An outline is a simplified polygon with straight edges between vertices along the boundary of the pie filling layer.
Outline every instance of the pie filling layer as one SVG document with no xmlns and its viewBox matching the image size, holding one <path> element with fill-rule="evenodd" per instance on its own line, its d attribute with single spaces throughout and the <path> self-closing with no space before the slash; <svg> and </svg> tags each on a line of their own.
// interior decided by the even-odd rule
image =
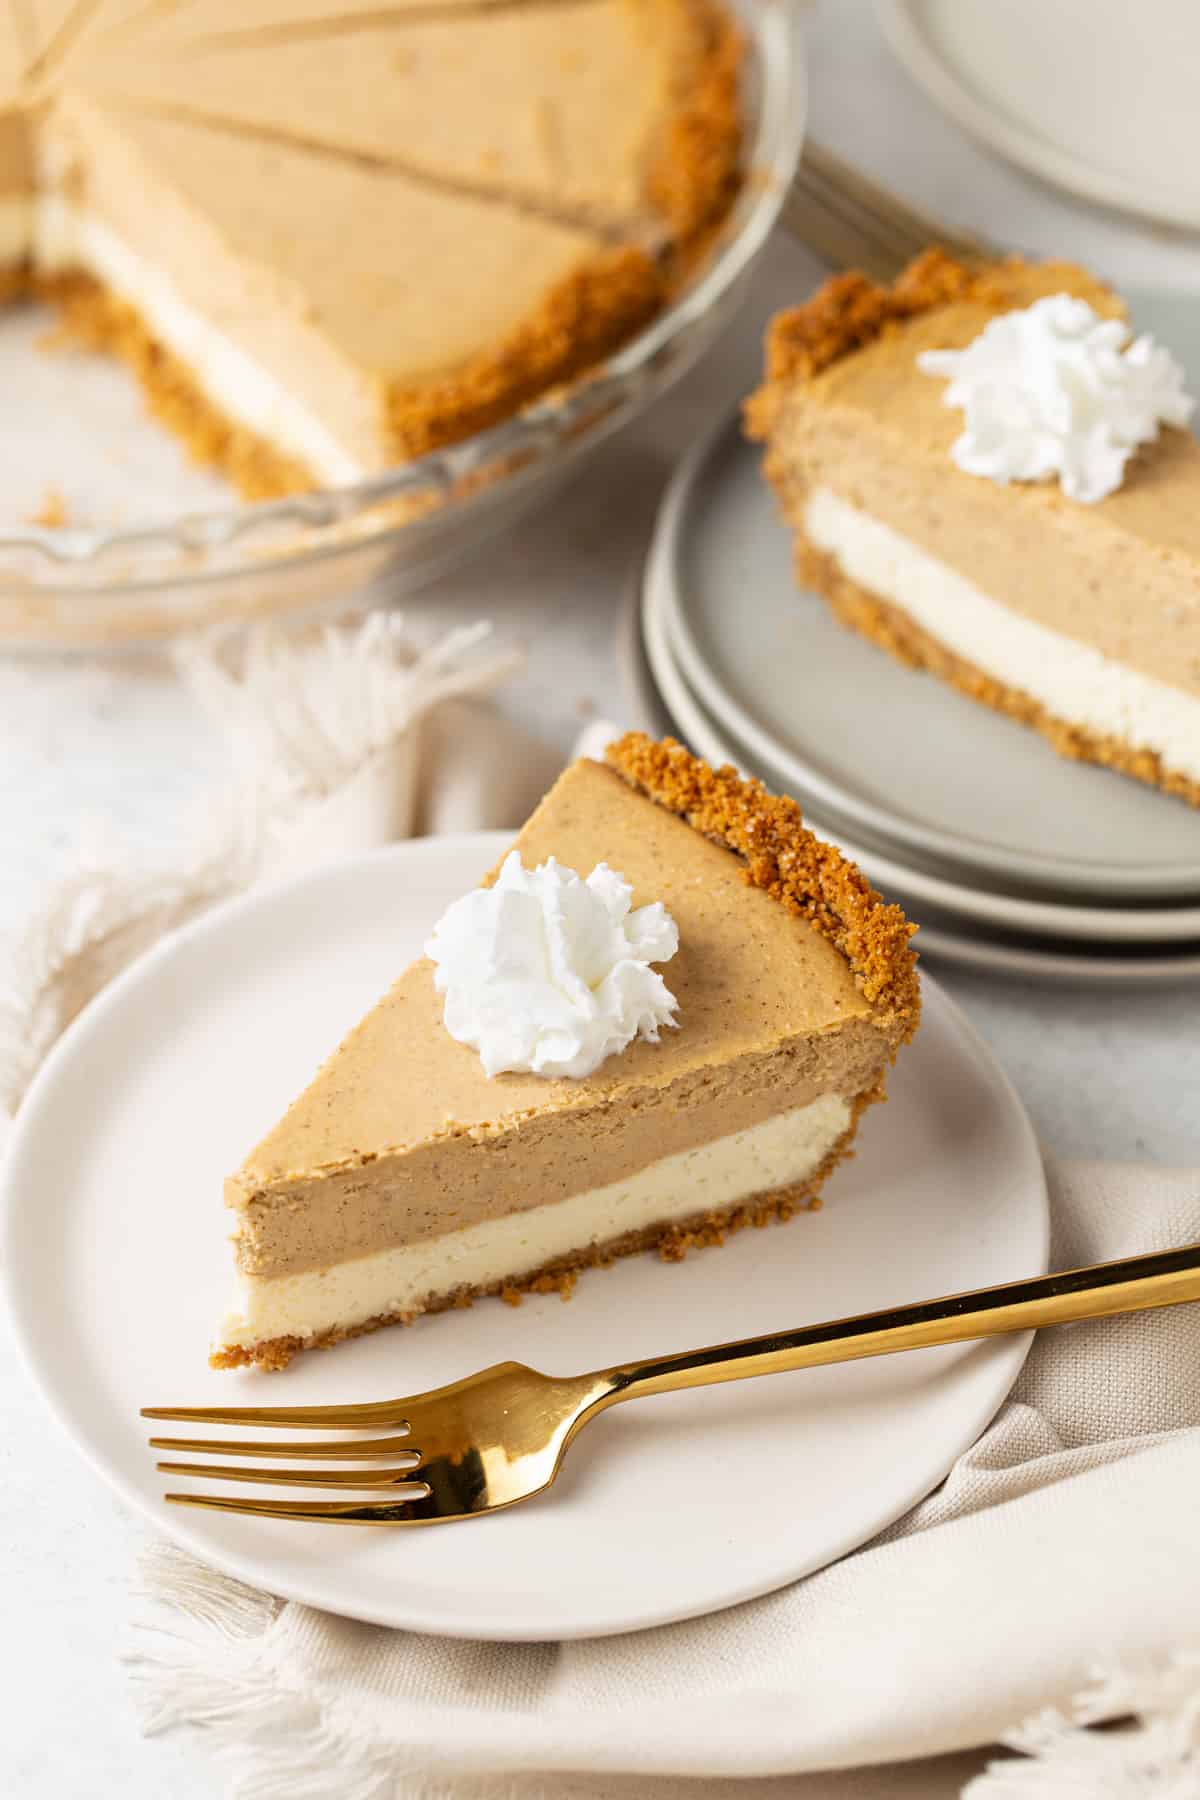
<svg viewBox="0 0 1200 1800">
<path fill-rule="evenodd" d="M 1101 652 L 1014 612 L 896 531 L 823 487 L 814 487 L 807 498 L 802 527 L 813 544 L 833 557 L 850 580 L 899 608 L 950 651 L 1001 683 L 1031 697 L 1059 720 L 1158 754 L 1166 768 L 1200 782 L 1200 702 L 1178 689 L 1124 667 Z"/>
<path fill-rule="evenodd" d="M 183 299 L 167 275 L 142 258 L 100 217 L 77 209 L 59 195 L 48 193 L 37 198 L 34 224 L 35 260 L 44 274 L 79 272 L 92 276 L 135 309 L 144 326 L 159 343 L 188 366 L 215 407 L 233 423 L 246 428 L 307 468 L 320 483 L 334 486 L 363 480 L 369 472 L 288 390 Z M 5 213 L 0 210 L 0 255 L 4 247 Z"/>
<path fill-rule="evenodd" d="M 410 1245 L 393 1247 L 325 1269 L 271 1278 L 238 1275 L 234 1303 L 220 1326 L 216 1348 L 247 1348 L 277 1337 L 316 1338 L 382 1317 L 420 1313 L 430 1302 L 458 1290 L 483 1289 L 530 1274 L 552 1262 L 654 1227 L 732 1208 L 756 1195 L 795 1186 L 812 1177 L 852 1124 L 852 1108 L 841 1095 L 830 1093 L 759 1124 L 655 1161 L 625 1180 L 592 1189 L 553 1204 L 509 1214 Z"/>
<path fill-rule="evenodd" d="M 0 268 L 6 268 L 23 261 L 29 252 L 32 233 L 34 204 L 32 196 L 26 192 L 14 195 L 0 196 Z"/>
</svg>

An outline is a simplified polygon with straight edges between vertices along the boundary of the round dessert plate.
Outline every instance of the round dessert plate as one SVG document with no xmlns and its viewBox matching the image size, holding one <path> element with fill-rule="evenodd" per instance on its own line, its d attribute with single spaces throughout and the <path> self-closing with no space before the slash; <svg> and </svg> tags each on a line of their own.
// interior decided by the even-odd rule
<svg viewBox="0 0 1200 1800">
<path fill-rule="evenodd" d="M 1143 916 L 1155 919 L 1162 915 L 1024 904 L 923 874 L 852 842 L 837 821 L 806 808 L 807 821 L 822 835 L 835 841 L 921 926 L 914 942 L 923 957 L 988 973 L 1072 985 L 1156 986 L 1200 978 L 1200 939 L 1171 938 L 1164 942 L 1120 942 L 1121 928 Z M 631 597 L 622 630 L 620 659 L 637 720 L 656 735 L 675 733 L 711 763 L 729 762 L 778 786 L 778 775 L 723 732 L 691 692 L 673 660 L 659 613 L 639 587 Z M 1115 924 L 1117 939 L 1086 933 L 1078 948 L 1067 935 L 1038 935 L 1038 925 L 1050 913 L 1058 920 L 1082 914 L 1089 924 L 1094 914 Z M 988 916 L 993 905 L 1002 916 L 999 924 Z M 1188 919 L 1188 908 L 1171 915 Z"/>
<path fill-rule="evenodd" d="M 870 876 L 890 894 L 903 894 L 980 926 L 1043 935 L 1068 942 L 1076 940 L 1149 945 L 1200 939 L 1200 905 L 1167 907 L 1079 905 L 1000 891 L 982 879 L 975 883 L 912 850 L 895 851 L 880 834 L 863 834 L 838 808 L 819 797 L 813 817 Z M 672 613 L 667 587 L 648 580 L 645 603 L 645 632 L 651 664 L 673 711 L 690 719 L 693 736 L 699 731 L 712 747 L 721 743 L 727 759 L 750 766 L 774 787 L 793 787 L 797 798 L 807 804 L 811 797 L 788 765 L 777 763 L 757 744 L 750 748 L 720 727 L 714 736 L 712 716 L 702 723 L 706 709 L 689 689 L 670 632 Z"/>
<path fill-rule="evenodd" d="M 890 1076 L 891 1100 L 865 1120 L 858 1154 L 832 1180 L 823 1209 L 766 1232 L 748 1231 L 672 1267 L 645 1255 L 584 1276 L 570 1302 L 535 1296 L 517 1310 L 491 1300 L 301 1357 L 282 1374 L 212 1372 L 205 1363 L 210 1329 L 224 1304 L 230 1272 L 221 1180 L 422 942 L 436 916 L 494 863 L 506 840 L 495 833 L 406 843 L 333 865 L 226 906 L 161 944 L 86 1010 L 51 1054 L 21 1110 L 6 1165 L 2 1262 L 16 1334 L 49 1402 L 83 1454 L 128 1503 L 207 1562 L 272 1592 L 355 1618 L 453 1636 L 530 1641 L 621 1632 L 695 1616 L 777 1588 L 853 1550 L 929 1491 L 985 1426 L 1021 1368 L 1027 1339 L 1000 1339 L 673 1395 L 606 1413 L 574 1447 L 551 1494 L 497 1516 L 434 1529 L 356 1531 L 201 1513 L 166 1505 L 139 1407 L 151 1404 L 328 1404 L 398 1396 L 448 1382 L 506 1357 L 565 1373 L 1035 1274 L 1047 1267 L 1047 1206 L 1041 1161 L 1026 1113 L 992 1055 L 936 983 L 926 981 L 923 1027 Z"/>
<path fill-rule="evenodd" d="M 1200 57 L 1200 16 L 1191 0 L 1158 0 L 1138 35 L 1135 65 L 1130 61 L 1129 6 L 1120 0 L 1007 0 L 1002 5 L 964 6 L 960 0 L 877 0 L 881 22 L 897 56 L 939 107 L 968 132 L 1015 163 L 1059 188 L 1141 215 L 1192 229 L 1200 225 L 1200 186 L 1196 158 L 1196 70 Z"/>
</svg>

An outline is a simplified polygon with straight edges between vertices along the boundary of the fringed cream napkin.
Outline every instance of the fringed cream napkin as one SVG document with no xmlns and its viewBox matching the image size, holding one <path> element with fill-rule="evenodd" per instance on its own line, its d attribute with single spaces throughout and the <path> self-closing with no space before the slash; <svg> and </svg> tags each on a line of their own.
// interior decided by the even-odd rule
<svg viewBox="0 0 1200 1800">
<path fill-rule="evenodd" d="M 222 1761 L 239 1800 L 706 1800 L 743 1794 L 750 1800 L 926 1800 L 963 1791 L 973 1800 L 1194 1800 L 1200 1787 L 1200 1312 L 1192 1307 L 1043 1334 L 1006 1406 L 936 1493 L 861 1552 L 777 1594 L 715 1616 L 641 1634 L 589 1642 L 509 1646 L 448 1641 L 361 1625 L 254 1592 L 164 1545 L 147 1554 L 141 1607 L 148 1616 L 130 1660 L 151 1730 L 190 1726 Z M 235 662 L 211 646 L 188 653 L 182 671 L 229 742 L 236 779 L 182 870 L 138 868 L 96 851 L 51 903 L 23 958 L 0 1025 L 0 1099 L 14 1107 L 44 1051 L 89 997 L 149 943 L 218 899 L 281 870 L 415 831 L 517 823 L 547 784 L 555 759 L 476 702 L 508 666 L 470 633 L 416 656 L 396 623 L 373 618 L 355 630 L 330 629 L 299 645 L 261 635 Z M 1200 1173 L 1074 1164 L 1052 1170 L 1055 1263 L 1064 1266 L 1200 1239 Z M 910 1761 L 1001 1740 L 1017 1753 L 987 1761 Z"/>
</svg>

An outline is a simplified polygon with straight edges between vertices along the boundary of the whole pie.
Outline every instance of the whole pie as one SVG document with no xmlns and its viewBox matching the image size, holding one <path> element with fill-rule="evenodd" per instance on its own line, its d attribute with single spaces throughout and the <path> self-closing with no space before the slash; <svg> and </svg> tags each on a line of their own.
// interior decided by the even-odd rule
<svg viewBox="0 0 1200 1800">
<path fill-rule="evenodd" d="M 247 6 L 210 0 L 0 0 L 0 292 L 33 286 L 61 304 L 70 327 L 132 363 L 158 415 L 251 498 L 357 480 L 476 432 L 603 359 L 663 307 L 711 237 L 737 189 L 740 33 L 715 0 L 532 0 L 490 8 L 449 0 L 374 7 L 289 0 Z"/>
<path fill-rule="evenodd" d="M 765 383 L 749 405 L 749 432 L 766 444 L 765 469 L 794 535 L 798 583 L 826 598 L 842 621 L 899 658 L 1043 733 L 1062 755 L 1102 763 L 1200 806 L 1200 442 L 1178 423 L 1166 423 L 1131 453 L 1113 488 L 1085 502 L 1047 478 L 997 482 L 955 465 L 954 454 L 963 423 L 935 372 L 972 346 L 1004 343 L 982 335 L 1048 305 L 1082 334 L 1126 336 L 1124 303 L 1110 288 L 1077 265 L 1014 260 L 976 269 L 933 250 L 886 289 L 854 273 L 834 279 L 806 303 L 775 318 L 768 334 Z M 1097 454 L 1093 384 L 1118 373 L 1111 341 L 1090 366 L 1067 367 L 1056 398 L 1077 432 L 1076 454 L 1086 462 Z M 983 449 L 999 456 L 1015 396 L 998 390 Z M 1150 380 L 1157 354 L 1147 342 L 1129 349 L 1131 385 Z M 1072 358 L 1084 347 L 1073 340 L 1057 349 Z M 1003 385 L 1009 375 L 1001 359 L 994 378 Z"/>
<path fill-rule="evenodd" d="M 746 1224 L 763 1225 L 809 1207 L 852 1143 L 864 1109 L 883 1097 L 886 1069 L 918 1023 L 920 1001 L 908 921 L 873 891 L 856 868 L 804 827 L 798 806 L 725 769 L 713 771 L 677 745 L 632 734 L 610 748 L 606 764 L 581 759 L 564 773 L 515 841 L 516 861 L 527 871 L 550 864 L 585 877 L 603 862 L 630 887 L 632 907 L 665 907 L 678 943 L 662 970 L 676 1014 L 673 1027 L 638 1037 L 585 1072 L 491 1072 L 456 1024 L 427 953 L 404 972 L 227 1182 L 236 1264 L 235 1295 L 215 1337 L 213 1364 L 281 1367 L 298 1351 L 488 1295 L 569 1286 L 582 1268 L 651 1247 L 673 1260 Z M 522 964 L 512 946 L 486 966 L 482 995 Z M 508 987 L 491 994 L 503 1029 Z"/>
</svg>

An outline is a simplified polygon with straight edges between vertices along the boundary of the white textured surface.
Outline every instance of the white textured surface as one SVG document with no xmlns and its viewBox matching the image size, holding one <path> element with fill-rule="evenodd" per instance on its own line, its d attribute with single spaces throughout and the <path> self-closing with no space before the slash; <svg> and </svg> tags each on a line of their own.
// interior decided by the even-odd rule
<svg viewBox="0 0 1200 1800">
<path fill-rule="evenodd" d="M 289 394 L 252 358 L 187 304 L 165 272 L 149 265 L 100 219 L 82 212 L 51 192 L 37 200 L 35 220 L 35 252 L 38 265 L 46 271 L 83 268 L 133 304 L 156 337 L 196 372 L 208 396 L 233 420 L 253 430 L 305 464 L 328 486 L 354 482 L 368 473 L 354 457 L 330 435 L 325 425 Z"/>
<path fill-rule="evenodd" d="M 7 1619 L 20 1625 L 0 1635 L 0 1682 L 6 1703 L 4 1782 L 29 1800 L 122 1795 L 127 1800 L 217 1800 L 224 1784 L 193 1744 L 139 1739 L 116 1652 L 130 1616 L 129 1575 L 144 1531 L 77 1459 L 9 1352 L 0 1357 L 0 1572 Z M 780 244 L 735 330 L 710 362 L 632 435 L 611 445 L 550 518 L 534 522 L 408 610 L 430 630 L 485 614 L 534 650 L 527 674 L 508 688 L 505 709 L 537 725 L 565 750 L 589 710 L 620 718 L 624 704 L 612 652 L 618 606 L 672 458 L 756 378 L 757 329 L 768 310 L 813 284 L 817 269 L 799 250 Z M 118 666 L 47 664 L 0 668 L 0 824 L 8 851 L 0 861 L 0 928 L 13 929 L 31 913 L 57 860 L 73 846 L 83 820 L 100 813 L 139 844 L 168 848 L 217 759 L 192 713 L 151 669 L 134 678 Z M 976 226 L 1015 245 L 1092 261 L 1116 279 L 1196 285 L 1194 245 L 1067 202 L 975 146 L 937 113 L 893 62 L 877 31 L 869 0 L 825 0 L 812 19 L 812 134 L 955 226 Z M 1197 994 L 1067 992 L 958 974 L 945 982 L 995 1047 L 1048 1142 L 1064 1153 L 1191 1163 L 1200 1157 L 1193 1095 Z M 754 1783 L 752 1800 L 948 1800 L 981 1759 L 953 1758 L 935 1790 L 926 1770 Z M 594 1782 L 555 1781 L 553 1793 L 514 1789 L 513 1800 L 600 1800 Z M 605 1782 L 602 1800 L 659 1800 L 659 1783 L 640 1778 Z M 725 1780 L 690 1785 L 693 1800 L 733 1800 Z"/>
<path fill-rule="evenodd" d="M 895 604 L 946 647 L 1005 684 L 1029 694 L 1057 718 L 1159 753 L 1169 771 L 1200 780 L 1200 699 L 1122 666 L 1099 652 L 1031 620 L 990 597 L 936 557 L 829 490 L 819 487 L 809 496 L 804 527 L 814 543 L 834 556 L 851 579 Z"/>
<path fill-rule="evenodd" d="M 669 1220 L 734 1206 L 743 1199 L 800 1182 L 815 1170 L 850 1124 L 850 1107 L 841 1096 L 828 1093 L 805 1107 L 652 1163 L 633 1176 L 549 1205 L 491 1220 L 432 1239 L 357 1259 L 330 1270 L 266 1279 L 238 1276 L 234 1303 L 220 1324 L 217 1346 L 249 1345 L 276 1336 L 310 1336 L 384 1315 L 419 1310 L 430 1299 L 460 1287 L 478 1287 L 530 1273 L 551 1260 Z"/>
</svg>

